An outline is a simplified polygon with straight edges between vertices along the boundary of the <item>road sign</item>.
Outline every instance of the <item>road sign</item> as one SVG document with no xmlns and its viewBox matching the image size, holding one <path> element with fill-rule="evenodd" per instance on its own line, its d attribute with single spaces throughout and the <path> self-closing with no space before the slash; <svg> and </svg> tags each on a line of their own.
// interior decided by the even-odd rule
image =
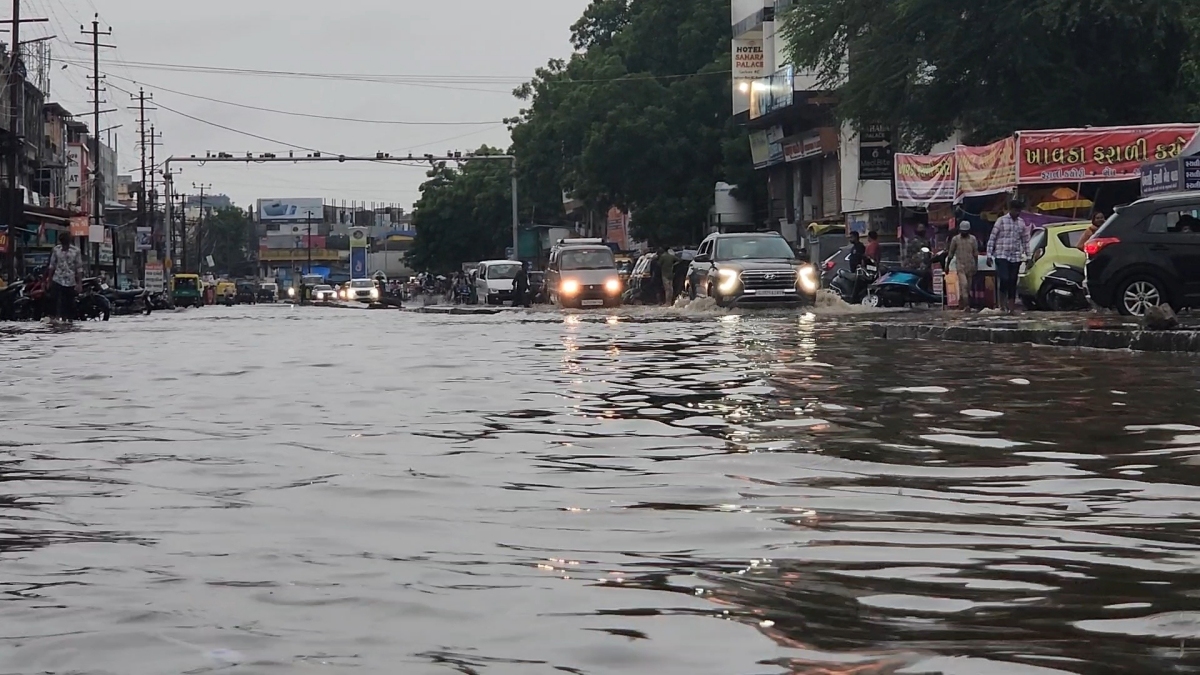
<svg viewBox="0 0 1200 675">
<path fill-rule="evenodd" d="M 894 150 L 892 146 L 892 136 L 890 128 L 883 124 L 869 124 L 859 132 L 859 180 L 893 180 Z"/>
<path fill-rule="evenodd" d="M 144 287 L 149 291 L 155 293 L 163 291 L 164 277 L 162 263 L 153 263 L 147 262 L 145 268 Z"/>
</svg>

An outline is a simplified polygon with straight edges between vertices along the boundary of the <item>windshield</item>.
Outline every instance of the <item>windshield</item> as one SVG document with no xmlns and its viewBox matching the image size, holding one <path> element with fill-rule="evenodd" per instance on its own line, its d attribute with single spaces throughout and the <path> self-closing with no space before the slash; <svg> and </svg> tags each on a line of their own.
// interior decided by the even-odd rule
<svg viewBox="0 0 1200 675">
<path fill-rule="evenodd" d="M 353 280 L 351 283 L 351 288 L 358 289 L 368 289 L 374 287 L 374 282 L 370 280 Z"/>
<path fill-rule="evenodd" d="M 176 278 L 175 283 L 176 289 L 183 290 L 197 290 L 197 280 L 184 278 L 184 279 Z"/>
<path fill-rule="evenodd" d="M 487 279 L 496 280 L 510 280 L 515 279 L 517 272 L 521 269 L 521 265 L 513 264 L 499 264 L 488 266 L 486 272 Z"/>
<path fill-rule="evenodd" d="M 1031 255 L 1045 246 L 1047 234 L 1045 229 L 1038 229 L 1033 232 L 1029 242 L 1029 252 Z"/>
<path fill-rule="evenodd" d="M 328 285 L 318 285 L 313 289 L 316 291 L 333 291 L 332 287 Z"/>
<path fill-rule="evenodd" d="M 730 237 L 717 240 L 716 259 L 721 260 L 783 259 L 794 259 L 794 253 L 786 240 L 777 236 L 765 237 Z"/>
<path fill-rule="evenodd" d="M 560 256 L 560 267 L 564 270 L 580 270 L 611 269 L 615 267 L 614 257 L 610 249 L 604 248 L 573 250 L 564 251 Z"/>
</svg>

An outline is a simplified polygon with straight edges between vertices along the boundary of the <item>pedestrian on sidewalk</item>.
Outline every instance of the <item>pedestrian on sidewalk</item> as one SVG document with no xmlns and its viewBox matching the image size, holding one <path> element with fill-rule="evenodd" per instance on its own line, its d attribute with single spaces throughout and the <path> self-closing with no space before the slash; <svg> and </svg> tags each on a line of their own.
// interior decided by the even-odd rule
<svg viewBox="0 0 1200 675">
<path fill-rule="evenodd" d="M 979 244 L 975 237 L 970 233 L 971 225 L 969 221 L 964 220 L 959 223 L 959 234 L 951 239 L 947 248 L 946 266 L 950 266 L 951 262 L 955 262 L 955 279 L 957 283 L 959 304 L 959 309 L 966 311 L 971 308 L 971 293 L 973 286 L 973 280 L 977 271 L 978 264 Z"/>
<path fill-rule="evenodd" d="M 50 261 L 48 273 L 51 280 L 51 291 L 56 303 L 56 317 L 60 320 L 69 322 L 73 320 L 76 297 L 82 291 L 83 267 L 81 254 L 78 248 L 72 246 L 72 238 L 69 234 L 59 232 L 59 246 L 54 249 Z"/>
<path fill-rule="evenodd" d="M 865 247 L 865 256 L 872 261 L 877 267 L 881 262 L 881 246 L 879 240 L 879 236 L 877 231 L 872 230 L 868 234 L 868 241 Z"/>
<path fill-rule="evenodd" d="M 674 304 L 674 275 L 676 264 L 678 260 L 670 248 L 665 247 L 660 249 L 659 259 L 661 270 L 661 274 L 664 292 L 664 301 L 665 305 L 670 306 Z"/>
<path fill-rule="evenodd" d="M 1017 283 L 1021 265 L 1027 257 L 1030 238 L 1030 233 L 1026 223 L 1020 216 L 1024 206 L 1023 202 L 1013 199 L 1009 205 L 1009 212 L 996 222 L 987 246 L 987 256 L 990 264 L 994 261 L 1000 293 L 1000 308 L 1010 314 L 1015 312 L 1016 306 Z"/>
</svg>

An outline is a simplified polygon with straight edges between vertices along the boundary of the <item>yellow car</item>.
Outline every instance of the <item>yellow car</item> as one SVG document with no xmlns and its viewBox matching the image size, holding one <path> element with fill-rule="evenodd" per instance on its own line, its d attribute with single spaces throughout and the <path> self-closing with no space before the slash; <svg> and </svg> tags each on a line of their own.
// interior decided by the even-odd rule
<svg viewBox="0 0 1200 675">
<path fill-rule="evenodd" d="M 1048 225 L 1034 231 L 1030 240 L 1030 260 L 1025 266 L 1019 278 L 1018 293 L 1025 307 L 1030 310 L 1049 308 L 1044 281 L 1049 274 L 1055 271 L 1055 265 L 1066 265 L 1083 270 L 1087 261 L 1086 254 L 1077 248 L 1084 232 L 1089 226 L 1089 222 L 1071 222 Z"/>
</svg>

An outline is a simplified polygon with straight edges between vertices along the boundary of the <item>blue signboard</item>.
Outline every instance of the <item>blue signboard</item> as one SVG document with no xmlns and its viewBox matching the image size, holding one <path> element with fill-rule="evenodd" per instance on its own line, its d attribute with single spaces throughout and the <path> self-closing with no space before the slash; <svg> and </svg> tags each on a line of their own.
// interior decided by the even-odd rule
<svg viewBox="0 0 1200 675">
<path fill-rule="evenodd" d="M 1182 181 L 1184 190 L 1200 190 L 1200 157 L 1186 157 L 1181 160 L 1182 168 Z"/>
<path fill-rule="evenodd" d="M 1142 195 L 1149 195 L 1179 191 L 1181 187 L 1181 169 L 1179 159 L 1157 162 L 1143 165 L 1139 168 Z"/>
<path fill-rule="evenodd" d="M 368 278 L 367 267 L 367 248 L 352 248 L 350 257 L 351 279 L 363 279 Z"/>
</svg>

